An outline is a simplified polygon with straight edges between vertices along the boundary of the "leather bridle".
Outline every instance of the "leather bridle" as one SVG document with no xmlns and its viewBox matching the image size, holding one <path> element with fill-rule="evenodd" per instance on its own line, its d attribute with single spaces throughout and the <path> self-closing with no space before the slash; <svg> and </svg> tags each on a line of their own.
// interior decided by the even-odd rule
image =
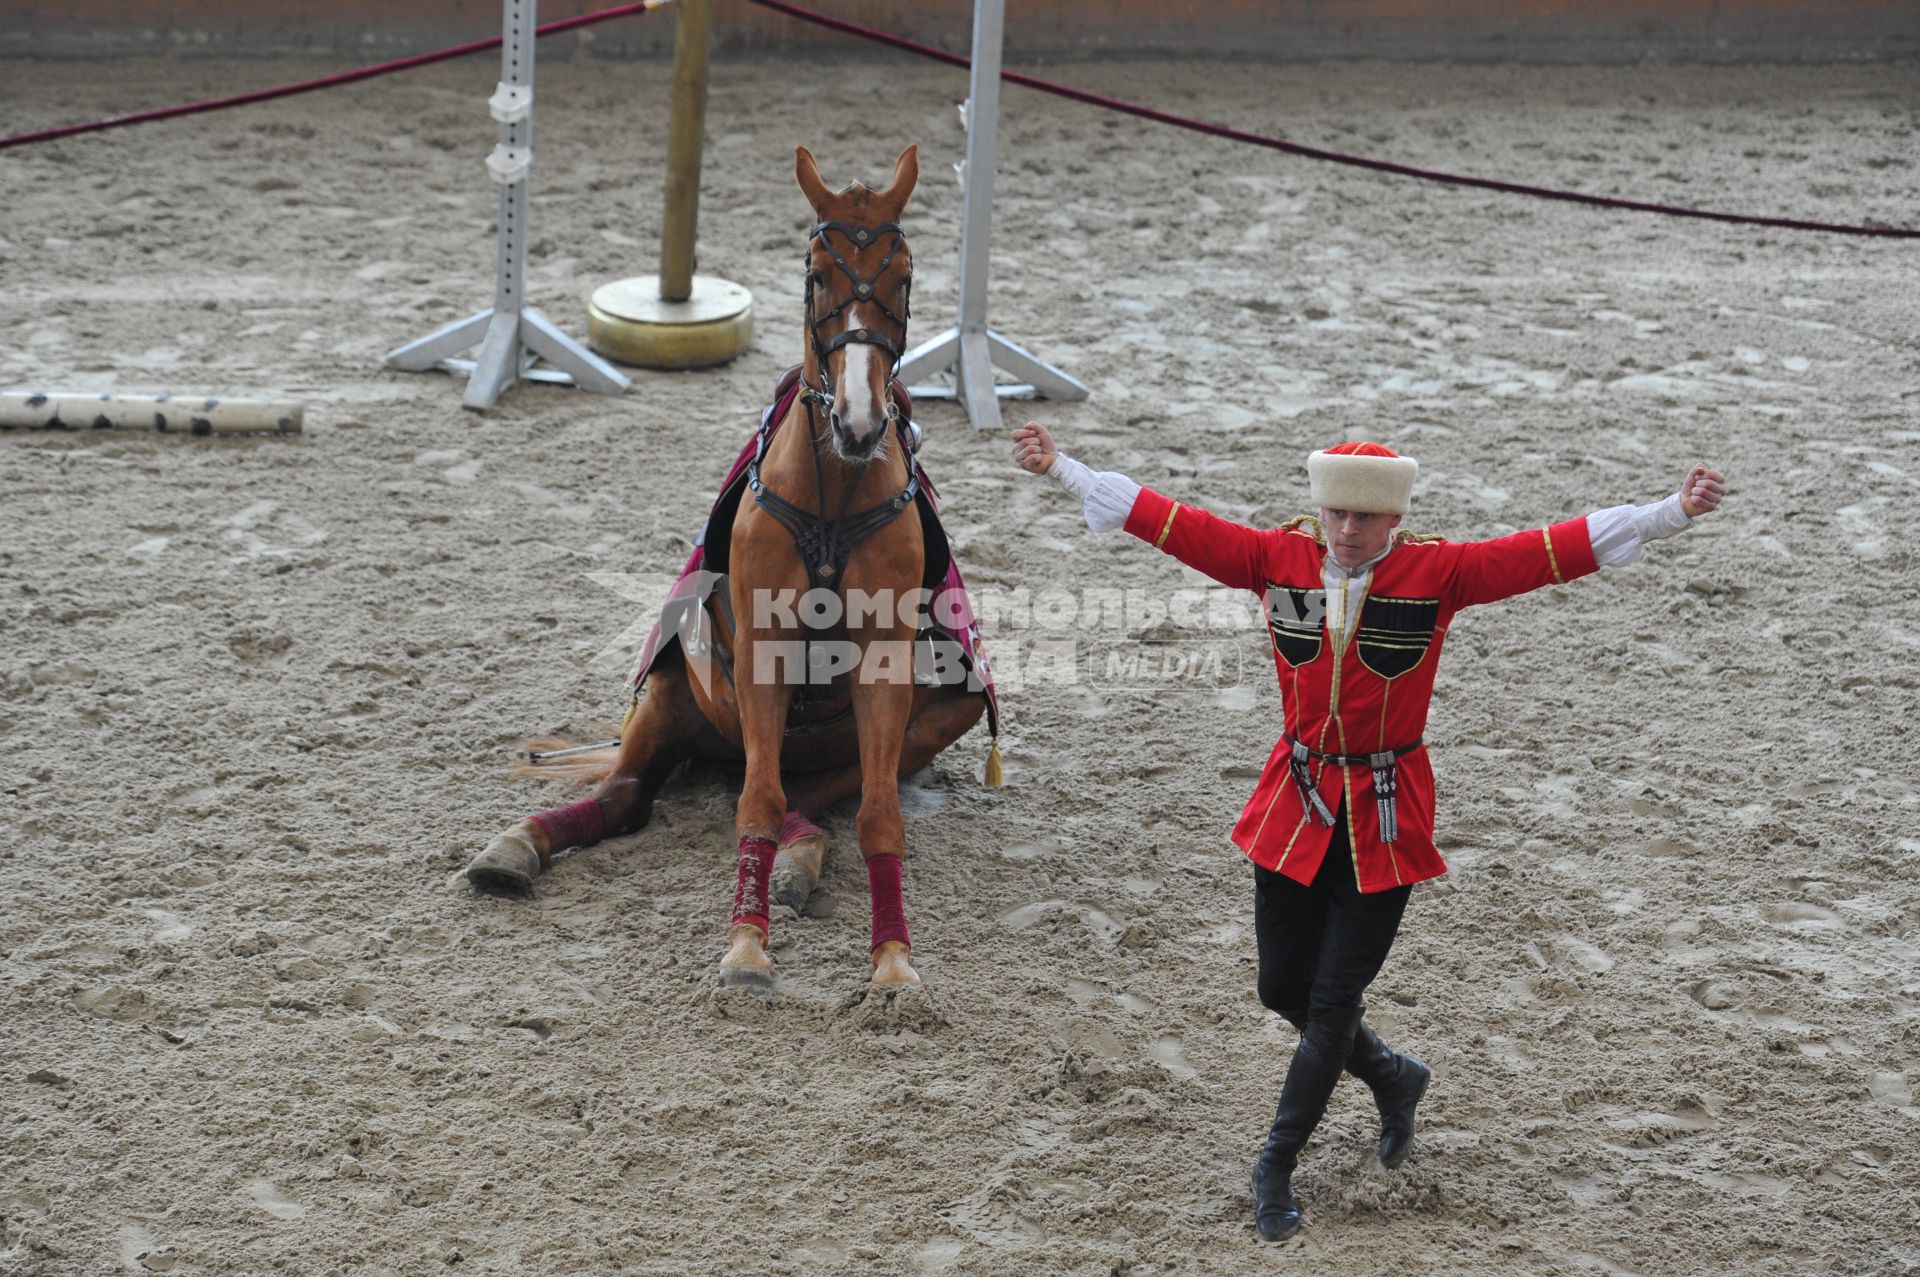
<svg viewBox="0 0 1920 1277">
<path fill-rule="evenodd" d="M 821 386 L 803 388 L 809 399 L 830 406 L 834 392 L 828 357 L 852 343 L 879 347 L 891 357 L 890 379 L 904 353 L 905 334 L 910 313 L 911 272 L 902 283 L 897 295 L 898 312 L 875 292 L 878 284 L 906 243 L 901 227 L 892 221 L 874 226 L 851 226 L 835 219 L 816 223 L 809 236 L 809 244 L 817 241 L 852 285 L 850 295 L 824 314 L 816 315 L 814 305 L 814 276 L 810 251 L 806 263 L 805 306 L 810 338 Z M 898 339 L 871 327 L 848 328 L 823 343 L 820 331 L 852 306 L 871 303 L 901 332 Z M 870 274 L 862 275 L 835 246 L 829 233 L 837 233 L 861 251 L 879 243 L 890 233 L 894 239 L 879 264 Z M 894 416 L 890 400 L 887 415 Z"/>
<path fill-rule="evenodd" d="M 847 509 L 867 466 L 880 451 L 878 445 L 849 480 L 838 513 L 828 521 L 816 404 L 831 408 L 834 394 L 827 357 L 851 343 L 880 347 L 892 357 L 888 385 L 902 355 L 906 333 L 911 276 L 902 282 L 896 298 L 898 311 L 874 294 L 876 285 L 906 244 L 903 232 L 896 222 L 866 228 L 833 220 L 817 223 L 811 234 L 853 284 L 851 295 L 822 316 L 813 314 L 814 276 L 810 251 L 806 263 L 805 297 L 809 339 L 822 385 L 816 388 L 801 380 L 800 397 L 806 408 L 810 451 L 813 456 L 819 512 L 805 510 L 768 489 L 758 473 L 776 421 L 764 425 L 746 478 L 757 504 L 787 529 L 807 568 L 810 587 L 835 589 L 856 543 L 891 522 L 912 505 L 920 490 L 919 469 L 910 449 L 903 449 L 910 478 L 906 488 L 890 500 L 850 515 Z M 851 328 L 823 343 L 820 329 L 856 304 L 870 302 L 900 330 L 898 339 L 871 327 Z M 837 233 L 864 250 L 891 234 L 894 239 L 877 269 L 862 276 L 832 244 L 828 233 Z M 897 429 L 899 409 L 890 392 L 886 397 L 886 429 Z"/>
</svg>

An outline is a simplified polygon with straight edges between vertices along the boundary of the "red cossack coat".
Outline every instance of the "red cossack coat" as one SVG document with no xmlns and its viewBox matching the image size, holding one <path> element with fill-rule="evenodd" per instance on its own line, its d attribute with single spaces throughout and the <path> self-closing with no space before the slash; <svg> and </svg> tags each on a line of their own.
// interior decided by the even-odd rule
<svg viewBox="0 0 1920 1277">
<path fill-rule="evenodd" d="M 1143 487 L 1126 520 L 1126 530 L 1227 586 L 1254 591 L 1263 597 L 1283 702 L 1285 730 L 1317 751 L 1358 755 L 1400 747 L 1423 736 L 1442 642 L 1457 611 L 1592 574 L 1597 568 L 1585 517 L 1481 542 L 1455 542 L 1398 531 L 1394 549 L 1375 565 L 1354 631 L 1338 653 L 1325 618 L 1344 615 L 1339 597 L 1328 600 L 1322 571 L 1327 548 L 1311 518 L 1270 530 L 1242 527 Z M 1447 872 L 1434 843 L 1435 788 L 1425 746 L 1398 759 L 1397 840 L 1382 843 L 1371 768 L 1312 761 L 1309 771 L 1330 811 L 1346 807 L 1357 887 L 1365 894 L 1425 880 Z M 1289 771 L 1291 746 L 1281 737 L 1232 833 L 1232 840 L 1257 864 L 1311 884 L 1331 841 L 1332 830 L 1310 816 Z"/>
</svg>

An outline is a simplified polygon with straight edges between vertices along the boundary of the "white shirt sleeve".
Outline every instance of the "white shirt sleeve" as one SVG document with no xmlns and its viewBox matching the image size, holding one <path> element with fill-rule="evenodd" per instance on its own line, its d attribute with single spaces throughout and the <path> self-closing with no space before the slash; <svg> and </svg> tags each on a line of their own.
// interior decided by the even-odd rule
<svg viewBox="0 0 1920 1277">
<path fill-rule="evenodd" d="M 1594 512 L 1587 516 L 1589 533 L 1597 565 L 1604 567 L 1624 567 L 1640 560 L 1645 542 L 1667 537 L 1692 526 L 1695 520 L 1687 516 L 1681 508 L 1681 495 L 1676 491 L 1661 501 L 1640 506 L 1621 505 Z"/>
<path fill-rule="evenodd" d="M 1088 527 L 1095 532 L 1107 532 L 1122 528 L 1140 492 L 1140 485 L 1123 474 L 1111 471 L 1096 472 L 1064 453 L 1058 453 L 1055 462 L 1045 473 L 1064 491 L 1080 500 Z"/>
</svg>

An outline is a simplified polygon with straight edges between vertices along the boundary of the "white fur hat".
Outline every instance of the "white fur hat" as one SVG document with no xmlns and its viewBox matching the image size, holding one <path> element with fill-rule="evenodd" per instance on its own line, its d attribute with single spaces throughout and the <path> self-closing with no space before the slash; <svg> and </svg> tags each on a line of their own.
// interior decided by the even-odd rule
<svg viewBox="0 0 1920 1277">
<path fill-rule="evenodd" d="M 1366 442 L 1349 442 L 1309 454 L 1307 463 L 1311 498 L 1316 505 L 1359 512 L 1407 514 L 1418 467 L 1413 458 L 1399 456 L 1381 444 Z"/>
</svg>

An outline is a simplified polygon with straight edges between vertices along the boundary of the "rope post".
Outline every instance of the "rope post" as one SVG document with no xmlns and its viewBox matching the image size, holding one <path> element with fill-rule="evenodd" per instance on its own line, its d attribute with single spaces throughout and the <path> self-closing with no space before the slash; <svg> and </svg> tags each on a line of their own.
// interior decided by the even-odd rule
<svg viewBox="0 0 1920 1277">
<path fill-rule="evenodd" d="M 500 186 L 494 306 L 392 351 L 385 361 L 390 368 L 413 371 L 440 369 L 469 377 L 463 405 L 479 411 L 493 407 L 508 388 L 522 377 L 570 385 L 598 393 L 619 394 L 631 385 L 627 378 L 578 344 L 525 302 L 524 289 L 529 233 L 529 193 L 537 0 L 503 0 L 501 79 L 487 105 L 499 126 L 498 143 L 485 162 L 491 179 Z M 473 360 L 452 358 L 478 342 L 480 348 Z M 535 369 L 535 362 L 543 357 L 553 368 Z"/>
<path fill-rule="evenodd" d="M 920 376 L 938 376 L 946 380 L 911 387 L 913 397 L 957 398 L 975 429 L 998 431 L 1003 423 L 998 401 L 1002 397 L 1040 397 L 1058 400 L 1084 400 L 1090 392 L 1081 382 L 989 329 L 987 318 L 992 198 L 995 164 L 1005 0 L 975 0 L 968 104 L 964 109 L 967 131 L 959 273 L 958 325 L 904 355 L 897 375 L 903 383 Z M 995 366 L 1025 380 L 1020 384 L 996 384 Z"/>
<path fill-rule="evenodd" d="M 623 363 L 659 369 L 697 368 L 722 364 L 747 350 L 752 340 L 752 298 L 747 288 L 723 279 L 695 274 L 699 199 L 711 36 L 712 0 L 681 0 L 678 7 L 659 274 L 611 282 L 596 290 L 589 305 L 589 340 L 594 349 Z"/>
</svg>

